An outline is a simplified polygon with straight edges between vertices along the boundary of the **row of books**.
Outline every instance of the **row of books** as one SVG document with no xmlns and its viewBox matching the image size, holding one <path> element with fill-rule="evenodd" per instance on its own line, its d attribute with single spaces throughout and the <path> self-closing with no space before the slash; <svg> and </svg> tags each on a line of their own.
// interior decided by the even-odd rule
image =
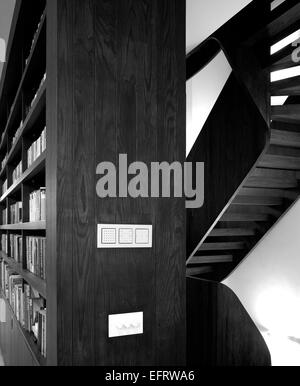
<svg viewBox="0 0 300 386">
<path fill-rule="evenodd" d="M 21 235 L 11 234 L 9 236 L 9 253 L 10 257 L 14 259 L 17 263 L 22 263 L 23 261 L 23 252 L 22 243 L 23 239 Z"/>
<path fill-rule="evenodd" d="M 8 223 L 8 211 L 6 207 L 2 212 L 2 225 L 7 225 Z"/>
<path fill-rule="evenodd" d="M 8 154 L 6 154 L 6 155 L 2 161 L 1 164 L 1 171 L 5 166 L 6 165 L 8 158 Z"/>
<path fill-rule="evenodd" d="M 41 134 L 41 135 L 30 147 L 27 152 L 28 166 L 29 167 L 33 164 L 36 159 L 46 150 L 46 126 Z"/>
<path fill-rule="evenodd" d="M 16 273 L 3 261 L 0 263 L 0 286 L 5 296 L 8 300 L 15 315 L 21 326 L 32 335 L 40 350 L 42 355 L 46 358 L 46 301 L 39 294 L 36 290 L 29 286 L 29 284 L 24 281 L 22 277 Z"/>
<path fill-rule="evenodd" d="M 19 137 L 23 127 L 23 120 L 22 120 L 12 139 L 12 146 L 13 146 Z"/>
<path fill-rule="evenodd" d="M 8 180 L 6 179 L 3 184 L 2 187 L 2 195 L 4 195 L 8 189 Z"/>
<path fill-rule="evenodd" d="M 43 77 L 35 94 L 31 102 L 30 107 L 30 109 L 33 105 L 39 93 L 39 92 L 46 80 L 46 73 L 44 73 Z"/>
<path fill-rule="evenodd" d="M 46 253 L 46 237 L 39 237 L 27 236 L 26 239 L 26 264 L 27 270 L 38 276 L 42 279 L 46 280 L 46 263 L 45 259 Z"/>
<path fill-rule="evenodd" d="M 32 222 L 45 221 L 46 219 L 46 189 L 44 188 L 40 188 L 40 189 L 31 193 L 29 199 L 29 221 Z"/>
<path fill-rule="evenodd" d="M 20 202 L 16 202 L 16 203 L 10 206 L 10 223 L 13 224 L 17 224 L 22 222 L 22 205 L 23 207 L 21 200 Z"/>
<path fill-rule="evenodd" d="M 36 30 L 33 37 L 31 45 L 29 52 L 29 54 L 25 62 L 25 65 L 27 65 L 32 52 L 34 46 L 37 39 L 38 34 L 41 23 L 43 18 L 43 14 L 42 14 Z"/>
<path fill-rule="evenodd" d="M 12 181 L 13 185 L 22 175 L 23 171 L 22 161 L 21 161 L 14 170 L 12 174 Z"/>
<path fill-rule="evenodd" d="M 8 243 L 7 245 L 8 238 L 7 234 L 2 234 L 1 237 L 1 249 L 7 256 L 8 254 Z"/>
</svg>

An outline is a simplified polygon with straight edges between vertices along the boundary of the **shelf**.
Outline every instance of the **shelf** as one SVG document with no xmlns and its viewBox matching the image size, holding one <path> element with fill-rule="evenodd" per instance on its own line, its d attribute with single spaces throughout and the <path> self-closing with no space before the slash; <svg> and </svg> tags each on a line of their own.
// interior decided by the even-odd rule
<svg viewBox="0 0 300 386">
<path fill-rule="evenodd" d="M 24 134 L 30 129 L 46 104 L 46 80 L 39 91 L 36 99 L 31 109 L 28 114 L 18 137 L 11 149 L 6 162 L 0 173 L 0 179 L 6 171 L 6 167 L 16 154 L 21 148 L 22 144 L 22 138 Z"/>
<path fill-rule="evenodd" d="M 0 294 L 0 295 L 5 302 L 13 318 L 15 323 L 18 327 L 30 351 L 38 366 L 46 366 L 47 361 L 46 360 L 41 354 L 37 346 L 37 345 L 34 341 L 32 335 L 22 327 L 19 321 L 18 321 L 10 304 L 2 290 L 1 289 Z"/>
<path fill-rule="evenodd" d="M 38 221 L 40 222 L 35 222 L 23 223 L 4 225 L 0 226 L 0 230 L 6 231 L 4 230 L 10 231 L 17 230 L 46 230 L 46 222 L 44 221 Z"/>
<path fill-rule="evenodd" d="M 28 58 L 28 61 L 26 65 L 17 91 L 16 96 L 12 105 L 10 113 L 3 133 L 3 138 L 0 144 L 0 153 L 7 142 L 7 134 L 10 127 L 11 121 L 13 116 L 15 112 L 15 109 L 19 100 L 22 96 L 22 89 L 29 70 L 35 50 L 41 34 L 41 32 L 45 25 L 46 16 L 46 12 L 44 11 L 34 44 Z"/>
<path fill-rule="evenodd" d="M 1 250 L 0 255 L 0 256 L 8 265 L 8 266 L 21 276 L 22 276 L 25 281 L 32 287 L 39 292 L 41 296 L 45 299 L 46 299 L 46 281 L 41 279 L 35 275 L 28 271 L 24 269 L 23 268 L 21 264 L 16 262 L 15 260 L 9 257 L 3 252 Z"/>
<path fill-rule="evenodd" d="M 5 193 L 0 199 L 0 203 L 3 203 L 7 197 L 14 193 L 21 188 L 22 183 L 38 174 L 39 172 L 45 168 L 46 154 L 46 150 L 22 175 Z"/>
</svg>

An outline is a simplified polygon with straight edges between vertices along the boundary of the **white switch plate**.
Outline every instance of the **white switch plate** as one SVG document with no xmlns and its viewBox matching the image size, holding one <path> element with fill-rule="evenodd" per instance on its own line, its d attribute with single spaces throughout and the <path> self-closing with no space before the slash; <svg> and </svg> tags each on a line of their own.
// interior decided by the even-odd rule
<svg viewBox="0 0 300 386">
<path fill-rule="evenodd" d="M 108 248 L 114 249 L 121 248 L 152 248 L 152 225 L 144 225 L 104 224 L 98 224 L 97 247 L 101 249 Z"/>
<path fill-rule="evenodd" d="M 109 338 L 117 337 L 143 334 L 143 312 L 136 313 L 131 313 L 123 314 L 109 315 L 108 320 L 108 332 Z"/>
</svg>

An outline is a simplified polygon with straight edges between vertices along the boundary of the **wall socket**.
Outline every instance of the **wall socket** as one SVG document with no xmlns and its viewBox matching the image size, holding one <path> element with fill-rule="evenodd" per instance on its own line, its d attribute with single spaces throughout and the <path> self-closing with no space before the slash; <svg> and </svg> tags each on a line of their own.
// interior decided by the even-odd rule
<svg viewBox="0 0 300 386">
<path fill-rule="evenodd" d="M 152 248 L 152 225 L 134 225 L 98 224 L 97 245 L 98 248 Z"/>
</svg>

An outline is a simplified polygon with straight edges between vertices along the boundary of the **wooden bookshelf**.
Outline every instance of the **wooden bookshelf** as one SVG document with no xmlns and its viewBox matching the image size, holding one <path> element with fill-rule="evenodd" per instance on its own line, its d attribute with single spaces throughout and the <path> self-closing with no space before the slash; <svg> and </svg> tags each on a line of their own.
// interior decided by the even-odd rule
<svg viewBox="0 0 300 386">
<path fill-rule="evenodd" d="M 33 359 L 36 363 L 34 363 L 38 366 L 46 366 L 46 358 L 43 357 L 40 353 L 35 342 L 34 341 L 33 336 L 27 331 L 23 328 L 17 319 L 3 291 L 0 291 L 0 296 L 5 302 L 7 309 L 13 320 L 13 322 L 17 327 Z"/>
<path fill-rule="evenodd" d="M 0 253 L 0 260 L 4 261 L 6 265 L 36 291 L 46 300 L 47 291 L 46 282 L 26 269 L 26 236 L 41 237 L 46 237 L 46 221 L 29 222 L 29 201 L 30 193 L 46 186 L 46 151 L 42 152 L 29 167 L 28 164 L 28 149 L 40 136 L 46 125 L 46 88 L 47 82 L 45 78 L 46 70 L 46 0 L 32 0 L 28 1 L 17 0 L 7 51 L 7 60 L 4 66 L 0 87 L 0 187 L 1 191 L 0 206 L 0 211 L 7 209 L 7 224 L 3 223 L 2 214 L 0 221 L 0 235 L 6 235 L 8 245 L 10 235 L 22 236 L 22 255 L 23 261 L 19 263 L 2 251 Z M 31 334 L 22 327 L 13 313 L 12 308 L 2 292 L 2 296 L 5 300 L 8 309 L 20 331 L 19 335 L 24 341 L 30 355 L 38 365 L 46 365 L 47 361 L 41 354 Z M 10 206 L 16 202 L 22 202 L 22 211 L 23 223 L 11 223 Z M 18 179 L 13 182 L 13 171 L 20 162 L 22 162 L 22 170 Z M 8 183 L 4 190 L 4 182 Z"/>
<path fill-rule="evenodd" d="M 17 263 L 15 260 L 9 257 L 4 253 L 0 251 L 0 256 L 8 265 L 11 268 L 19 275 L 23 277 L 25 281 L 35 289 L 46 299 L 46 282 L 33 274 L 22 267 L 22 264 Z"/>
</svg>

